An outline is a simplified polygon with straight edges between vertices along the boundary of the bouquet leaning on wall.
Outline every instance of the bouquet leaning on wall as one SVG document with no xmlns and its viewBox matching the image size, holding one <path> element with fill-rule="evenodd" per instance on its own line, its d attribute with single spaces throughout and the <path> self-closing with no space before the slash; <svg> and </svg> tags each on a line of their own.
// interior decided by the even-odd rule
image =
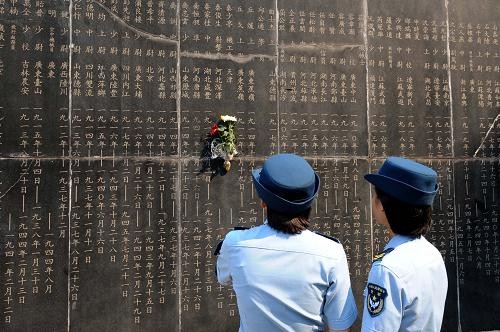
<svg viewBox="0 0 500 332">
<path fill-rule="evenodd" d="M 203 147 L 200 156 L 202 165 L 201 168 L 200 173 L 210 171 L 211 175 L 211 179 L 218 175 L 224 176 L 231 169 L 231 162 L 238 153 L 236 149 L 236 130 L 237 118 L 229 115 L 221 115 L 217 122 L 211 127 L 210 131 L 203 140 Z"/>
</svg>

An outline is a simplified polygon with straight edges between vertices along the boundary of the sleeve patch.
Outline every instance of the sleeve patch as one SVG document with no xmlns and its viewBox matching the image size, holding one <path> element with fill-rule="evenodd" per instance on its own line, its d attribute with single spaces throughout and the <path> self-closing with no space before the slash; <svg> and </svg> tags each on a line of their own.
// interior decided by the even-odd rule
<svg viewBox="0 0 500 332">
<path fill-rule="evenodd" d="M 381 314 L 384 309 L 385 305 L 385 299 L 387 295 L 386 289 L 376 284 L 368 283 L 367 288 L 367 309 L 371 317 L 375 317 Z"/>
</svg>

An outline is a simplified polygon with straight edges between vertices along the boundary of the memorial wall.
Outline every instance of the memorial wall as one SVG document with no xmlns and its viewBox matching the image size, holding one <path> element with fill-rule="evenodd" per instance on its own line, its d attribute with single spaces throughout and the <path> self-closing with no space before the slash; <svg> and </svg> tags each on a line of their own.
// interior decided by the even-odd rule
<svg viewBox="0 0 500 332">
<path fill-rule="evenodd" d="M 438 172 L 440 189 L 434 205 L 433 228 L 427 237 L 440 250 L 445 260 L 450 282 L 442 331 L 480 331 L 500 329 L 499 177 L 500 173 L 500 3 L 495 0 L 259 0 L 0 0 L 0 331 L 237 331 L 238 321 L 236 298 L 231 289 L 217 285 L 213 248 L 233 226 L 258 226 L 265 218 L 249 174 L 269 155 L 287 151 L 304 156 L 321 176 L 321 189 L 313 207 L 312 228 L 340 239 L 347 253 L 353 287 L 361 318 L 363 290 L 373 255 L 382 250 L 389 234 L 371 220 L 370 187 L 362 176 L 377 169 L 387 155 L 402 155 L 430 165 Z M 199 172 L 202 140 L 221 113 L 237 116 L 238 155 L 227 175 L 210 179 L 210 174 Z"/>
</svg>

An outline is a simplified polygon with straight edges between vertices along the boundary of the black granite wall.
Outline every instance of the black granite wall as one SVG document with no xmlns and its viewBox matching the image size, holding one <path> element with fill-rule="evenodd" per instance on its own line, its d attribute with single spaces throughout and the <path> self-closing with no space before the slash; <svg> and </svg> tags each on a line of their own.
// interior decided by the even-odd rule
<svg viewBox="0 0 500 332">
<path fill-rule="evenodd" d="M 239 322 L 234 292 L 218 285 L 214 277 L 213 246 L 235 225 L 251 226 L 261 224 L 264 216 L 249 175 L 270 154 L 289 151 L 306 157 L 321 176 L 322 187 L 313 212 L 313 228 L 339 238 L 347 251 L 355 294 L 362 309 L 362 292 L 373 254 L 381 250 L 389 237 L 370 217 L 370 189 L 361 176 L 376 169 L 387 155 L 405 155 L 432 166 L 439 174 L 441 188 L 434 207 L 434 226 L 428 238 L 442 251 L 448 271 L 449 289 L 443 331 L 500 330 L 499 176 L 500 162 L 500 6 L 496 0 L 339 0 L 183 1 L 167 0 L 0 0 L 0 331 L 236 331 Z M 220 113 L 238 116 L 238 156 L 229 174 L 210 181 L 208 174 L 198 174 L 200 142 Z"/>
</svg>

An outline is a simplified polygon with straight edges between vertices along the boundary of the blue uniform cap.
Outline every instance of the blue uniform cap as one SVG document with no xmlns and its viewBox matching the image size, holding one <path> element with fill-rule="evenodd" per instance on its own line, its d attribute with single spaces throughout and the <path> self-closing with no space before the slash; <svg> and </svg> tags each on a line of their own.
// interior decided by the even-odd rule
<svg viewBox="0 0 500 332">
<path fill-rule="evenodd" d="M 292 154 L 279 154 L 271 157 L 266 160 L 262 168 L 257 169 L 252 172 L 253 181 L 259 196 L 271 209 L 289 215 L 293 215 L 309 208 L 318 192 L 320 180 L 318 176 L 306 160 L 296 155 Z"/>
<path fill-rule="evenodd" d="M 431 206 L 438 189 L 437 178 L 437 173 L 432 169 L 426 166 L 411 160 L 399 157 L 388 157 L 385 161 L 377 173 L 369 174 L 365 174 L 365 179 L 381 191 L 394 198 L 409 204 L 423 206 Z"/>
</svg>

